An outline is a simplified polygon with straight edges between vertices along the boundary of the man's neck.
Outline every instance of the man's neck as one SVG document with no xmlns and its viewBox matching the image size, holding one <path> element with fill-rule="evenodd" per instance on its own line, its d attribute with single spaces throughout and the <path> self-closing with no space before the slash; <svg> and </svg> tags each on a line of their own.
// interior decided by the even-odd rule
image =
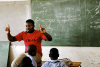
<svg viewBox="0 0 100 67">
<path fill-rule="evenodd" d="M 33 33 L 34 31 L 34 30 L 31 32 L 26 32 L 29 33 Z"/>
</svg>

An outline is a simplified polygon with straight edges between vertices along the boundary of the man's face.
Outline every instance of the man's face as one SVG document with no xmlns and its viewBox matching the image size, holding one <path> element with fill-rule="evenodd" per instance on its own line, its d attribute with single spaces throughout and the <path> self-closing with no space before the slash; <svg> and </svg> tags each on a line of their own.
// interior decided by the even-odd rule
<svg viewBox="0 0 100 67">
<path fill-rule="evenodd" d="M 26 22 L 26 30 L 28 33 L 32 33 L 34 30 L 34 25 L 32 23 L 28 22 L 27 24 Z"/>
</svg>

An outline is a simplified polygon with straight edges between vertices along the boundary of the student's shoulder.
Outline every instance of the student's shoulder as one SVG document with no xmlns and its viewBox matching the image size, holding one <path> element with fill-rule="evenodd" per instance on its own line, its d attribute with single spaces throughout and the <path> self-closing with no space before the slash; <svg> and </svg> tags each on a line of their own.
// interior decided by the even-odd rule
<svg viewBox="0 0 100 67">
<path fill-rule="evenodd" d="M 45 64 L 50 63 L 50 61 L 46 61 L 48 62 L 45 62 Z"/>
<path fill-rule="evenodd" d="M 46 65 L 50 63 L 50 61 L 48 61 L 43 64 Z"/>
<path fill-rule="evenodd" d="M 32 55 L 27 55 L 27 57 L 34 58 L 36 57 L 30 56 Z"/>
<path fill-rule="evenodd" d="M 44 63 L 43 64 L 41 67 L 46 67 L 49 63 L 49 61 L 48 61 Z"/>
<path fill-rule="evenodd" d="M 68 67 L 65 62 L 61 61 L 60 62 L 62 67 Z"/>
</svg>

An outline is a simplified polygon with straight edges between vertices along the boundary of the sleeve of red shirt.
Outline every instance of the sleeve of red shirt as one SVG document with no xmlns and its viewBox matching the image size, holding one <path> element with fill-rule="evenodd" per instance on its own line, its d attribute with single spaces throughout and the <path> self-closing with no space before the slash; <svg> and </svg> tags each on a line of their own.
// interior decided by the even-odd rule
<svg viewBox="0 0 100 67">
<path fill-rule="evenodd" d="M 41 33 L 41 39 L 45 40 L 46 36 L 45 35 Z"/>
<path fill-rule="evenodd" d="M 19 41 L 23 40 L 22 33 L 21 31 L 19 34 L 15 35 L 15 38 Z"/>
</svg>

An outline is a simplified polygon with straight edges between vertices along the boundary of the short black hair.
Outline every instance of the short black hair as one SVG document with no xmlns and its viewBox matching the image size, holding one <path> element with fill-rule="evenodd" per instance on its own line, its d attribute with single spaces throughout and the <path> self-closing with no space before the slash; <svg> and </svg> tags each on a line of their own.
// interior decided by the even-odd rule
<svg viewBox="0 0 100 67">
<path fill-rule="evenodd" d="M 37 51 L 37 47 L 33 44 L 29 45 L 28 44 L 27 50 L 28 54 L 33 56 L 33 54 L 32 53 Z"/>
<path fill-rule="evenodd" d="M 26 23 L 32 23 L 34 26 L 34 21 L 32 19 L 28 19 L 27 21 L 26 19 Z"/>
<path fill-rule="evenodd" d="M 53 59 L 57 59 L 59 56 L 59 52 L 57 48 L 54 48 L 50 49 L 50 55 Z"/>
<path fill-rule="evenodd" d="M 33 67 L 32 62 L 30 58 L 26 56 L 26 57 L 23 58 L 20 64 L 20 67 Z"/>
</svg>

